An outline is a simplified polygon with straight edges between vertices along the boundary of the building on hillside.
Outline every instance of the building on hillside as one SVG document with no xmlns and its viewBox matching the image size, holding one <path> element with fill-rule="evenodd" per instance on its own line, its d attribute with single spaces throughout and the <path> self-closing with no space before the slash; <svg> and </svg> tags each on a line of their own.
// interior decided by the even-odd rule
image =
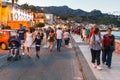
<svg viewBox="0 0 120 80">
<path fill-rule="evenodd" d="M 39 23 L 52 24 L 53 22 L 53 14 L 43 13 L 34 13 L 34 23 L 37 23 L 35 24 Z"/>
<path fill-rule="evenodd" d="M 34 19 L 33 20 L 35 24 L 40 23 L 45 23 L 45 15 L 42 13 L 34 13 Z"/>
</svg>

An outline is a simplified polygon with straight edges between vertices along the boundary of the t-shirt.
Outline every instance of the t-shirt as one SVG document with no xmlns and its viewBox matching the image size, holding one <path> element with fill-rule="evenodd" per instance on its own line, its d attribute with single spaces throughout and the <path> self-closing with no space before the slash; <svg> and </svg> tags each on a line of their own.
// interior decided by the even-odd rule
<svg viewBox="0 0 120 80">
<path fill-rule="evenodd" d="M 88 37 L 90 34 L 90 29 L 88 29 L 86 31 Z"/>
<path fill-rule="evenodd" d="M 99 35 L 92 35 L 90 42 L 91 46 L 92 49 L 95 50 L 101 50 L 101 42 L 102 44 L 101 36 Z"/>
<path fill-rule="evenodd" d="M 62 39 L 62 34 L 63 34 L 62 30 L 58 30 L 56 31 L 57 39 Z"/>
<path fill-rule="evenodd" d="M 36 37 L 34 41 L 36 45 L 41 45 L 41 38 L 40 37 Z"/>
<path fill-rule="evenodd" d="M 90 39 L 94 33 L 94 29 L 93 28 L 90 32 Z"/>
<path fill-rule="evenodd" d="M 63 36 L 64 38 L 65 40 L 65 38 L 69 38 L 70 35 L 69 32 L 64 32 Z"/>
<path fill-rule="evenodd" d="M 47 38 L 50 32 L 50 30 L 46 30 L 46 34 Z"/>
<path fill-rule="evenodd" d="M 104 47 L 109 47 L 110 45 L 114 46 L 114 43 L 115 39 L 114 35 L 109 36 L 106 34 L 103 36 L 104 40 L 103 41 Z"/>
<path fill-rule="evenodd" d="M 19 30 L 16 32 L 19 34 L 19 38 L 20 40 L 24 40 L 25 30 L 23 29 Z"/>
</svg>

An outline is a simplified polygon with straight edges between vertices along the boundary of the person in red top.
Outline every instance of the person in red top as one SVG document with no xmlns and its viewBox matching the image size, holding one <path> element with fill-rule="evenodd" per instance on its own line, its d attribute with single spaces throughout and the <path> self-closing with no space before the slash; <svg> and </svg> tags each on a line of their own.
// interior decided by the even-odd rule
<svg viewBox="0 0 120 80">
<path fill-rule="evenodd" d="M 97 26 L 95 23 L 94 25 L 91 29 L 90 34 L 90 39 L 91 37 L 94 33 L 94 31 Z"/>
</svg>

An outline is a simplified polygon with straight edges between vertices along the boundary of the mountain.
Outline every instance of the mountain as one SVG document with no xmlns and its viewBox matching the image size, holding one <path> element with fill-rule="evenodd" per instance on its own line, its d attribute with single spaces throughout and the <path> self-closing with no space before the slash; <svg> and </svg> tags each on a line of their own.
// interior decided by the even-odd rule
<svg viewBox="0 0 120 80">
<path fill-rule="evenodd" d="M 102 15 L 101 11 L 97 10 L 94 10 L 90 12 L 87 12 L 80 9 L 75 9 L 77 10 L 73 9 L 72 9 L 67 6 L 61 6 L 55 7 L 57 6 L 44 7 L 40 7 L 38 6 L 36 7 L 39 12 L 40 10 L 40 8 L 44 8 L 44 12 L 52 13 L 56 15 L 68 15 L 81 16 L 102 16 Z"/>
<path fill-rule="evenodd" d="M 84 11 L 79 9 L 78 10 L 74 10 L 70 8 L 67 6 L 60 6 L 58 7 L 52 6 L 50 7 L 43 7 L 46 9 L 50 12 L 57 15 L 61 15 L 65 14 L 74 15 L 83 16 L 87 14 L 88 13 Z"/>
<path fill-rule="evenodd" d="M 24 4 L 20 6 L 22 7 L 22 8 L 27 10 L 29 9 L 34 12 L 34 11 L 37 12 L 47 13 L 51 13 L 57 16 L 60 16 L 61 19 L 66 20 L 71 19 L 77 22 L 86 22 L 100 24 L 114 24 L 118 26 L 120 26 L 120 19 L 119 17 L 114 15 L 110 15 L 106 13 L 103 13 L 99 10 L 95 10 L 97 9 L 90 11 L 92 12 L 87 12 L 83 10 L 79 9 L 72 9 L 67 6 L 56 6 L 44 7 L 31 5 L 25 4 Z"/>
</svg>

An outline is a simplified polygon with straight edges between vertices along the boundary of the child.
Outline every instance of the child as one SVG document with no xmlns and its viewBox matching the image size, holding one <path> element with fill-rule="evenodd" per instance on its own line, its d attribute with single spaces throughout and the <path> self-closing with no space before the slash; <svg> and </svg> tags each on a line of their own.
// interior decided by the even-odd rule
<svg viewBox="0 0 120 80">
<path fill-rule="evenodd" d="M 35 43 L 36 51 L 36 57 L 39 59 L 40 48 L 41 44 L 41 40 L 40 33 L 37 33 L 37 34 L 34 41 L 32 42 Z"/>
<path fill-rule="evenodd" d="M 17 47 L 14 41 L 11 42 L 10 50 L 11 56 L 14 57 L 16 56 L 18 48 Z"/>
<path fill-rule="evenodd" d="M 19 56 L 18 58 L 19 52 L 19 47 L 18 47 L 16 42 L 14 41 L 13 40 L 10 44 L 10 55 L 7 59 L 8 61 L 15 60 L 19 60 L 17 59 L 21 57 Z"/>
</svg>

